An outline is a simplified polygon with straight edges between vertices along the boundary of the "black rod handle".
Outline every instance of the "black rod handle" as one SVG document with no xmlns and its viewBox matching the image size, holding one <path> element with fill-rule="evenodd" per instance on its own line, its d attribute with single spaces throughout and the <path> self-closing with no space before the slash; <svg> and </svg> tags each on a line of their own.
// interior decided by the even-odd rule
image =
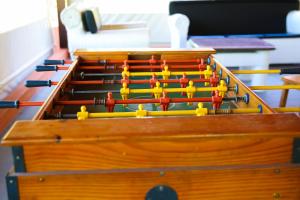
<svg viewBox="0 0 300 200">
<path fill-rule="evenodd" d="M 51 80 L 44 80 L 46 81 L 40 80 L 27 80 L 25 84 L 26 87 L 42 87 L 49 86 L 50 88 L 51 84 Z"/>
<path fill-rule="evenodd" d="M 18 108 L 19 106 L 19 101 L 18 100 L 16 101 L 0 101 L 0 109 L 3 108 Z"/>
<path fill-rule="evenodd" d="M 36 65 L 35 71 L 39 72 L 48 71 L 57 71 L 57 66 L 55 65 L 47 65 L 49 66 L 45 65 L 38 65 L 37 67 Z"/>
<path fill-rule="evenodd" d="M 45 61 L 44 59 L 44 65 L 64 65 L 65 63 L 65 61 L 63 60 L 50 60 L 46 59 Z"/>
<path fill-rule="evenodd" d="M 282 70 L 281 68 L 280 74 L 300 74 L 300 68 L 283 68 Z"/>
</svg>

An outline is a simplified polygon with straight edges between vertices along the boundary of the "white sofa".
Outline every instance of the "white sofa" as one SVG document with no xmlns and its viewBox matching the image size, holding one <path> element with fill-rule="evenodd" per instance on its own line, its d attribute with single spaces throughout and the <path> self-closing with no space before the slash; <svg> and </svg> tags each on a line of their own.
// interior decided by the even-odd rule
<svg viewBox="0 0 300 200">
<path fill-rule="evenodd" d="M 169 28 L 171 35 L 170 33 L 171 48 L 187 48 L 187 43 L 188 31 L 190 23 L 190 21 L 186 15 L 181 14 L 177 13 L 179 14 L 174 14 L 169 16 L 168 20 Z"/>
<path fill-rule="evenodd" d="M 275 50 L 271 51 L 269 55 L 269 64 L 299 64 L 300 62 L 300 11 L 295 11 L 290 11 L 286 18 L 286 33 L 288 34 L 295 35 L 295 37 L 283 37 L 265 38 L 261 38 L 265 41 L 275 46 Z M 169 23 L 171 32 L 171 46 L 178 47 L 185 47 L 183 40 L 188 39 L 188 32 L 186 31 L 190 22 L 186 20 L 187 16 L 182 14 L 174 14 L 176 17 L 176 21 L 180 21 L 180 23 Z"/>
<path fill-rule="evenodd" d="M 89 49 L 112 48 L 145 48 L 149 47 L 149 29 L 146 23 L 142 22 L 131 22 L 124 24 L 101 24 L 100 14 L 97 7 L 85 7 L 79 3 L 74 3 L 67 7 L 61 12 L 60 16 L 61 20 L 65 27 L 67 31 L 68 47 L 71 54 L 77 49 Z M 98 31 L 95 33 L 86 32 L 83 27 L 81 16 L 81 12 L 85 10 L 93 10 L 96 21 Z"/>
</svg>

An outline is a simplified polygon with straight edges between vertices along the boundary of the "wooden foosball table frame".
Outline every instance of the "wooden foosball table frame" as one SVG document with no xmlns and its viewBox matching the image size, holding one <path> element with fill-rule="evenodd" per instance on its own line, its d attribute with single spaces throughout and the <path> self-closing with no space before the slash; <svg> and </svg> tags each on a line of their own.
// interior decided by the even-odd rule
<svg viewBox="0 0 300 200">
<path fill-rule="evenodd" d="M 11 146 L 13 150 L 14 168 L 6 175 L 9 200 L 28 199 L 42 200 L 63 199 L 118 199 L 175 200 L 179 199 L 232 200 L 296 200 L 300 198 L 300 117 L 292 113 L 280 113 L 269 106 L 233 74 L 213 57 L 214 49 L 202 50 L 144 50 L 104 51 L 75 51 L 76 59 L 71 63 L 64 78 L 58 82 L 54 90 L 31 121 L 19 121 L 14 124 L 2 140 L 2 145 Z M 56 105 L 58 101 L 69 100 L 69 96 L 61 93 L 69 90 L 70 83 L 85 63 L 93 62 L 104 65 L 111 60 L 146 60 L 153 60 L 148 65 L 156 65 L 158 60 L 202 60 L 202 65 L 211 65 L 218 74 L 220 80 L 227 80 L 225 99 L 248 95 L 248 101 L 232 101 L 233 108 L 218 114 L 215 110 L 204 114 L 186 112 L 183 117 L 174 115 L 153 117 L 152 113 L 141 108 L 137 117 L 126 117 L 87 119 L 83 120 L 71 119 L 52 119 L 64 110 L 64 105 Z"/>
</svg>

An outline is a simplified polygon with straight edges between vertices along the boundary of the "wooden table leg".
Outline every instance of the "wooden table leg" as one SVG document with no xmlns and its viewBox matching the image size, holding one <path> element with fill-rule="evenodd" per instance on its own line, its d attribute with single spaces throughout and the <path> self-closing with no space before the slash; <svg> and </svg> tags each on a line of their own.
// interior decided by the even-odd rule
<svg viewBox="0 0 300 200">
<path fill-rule="evenodd" d="M 288 94 L 289 90 L 287 88 L 286 90 L 282 90 L 282 94 L 281 95 L 279 107 L 285 107 L 286 105 Z"/>
</svg>

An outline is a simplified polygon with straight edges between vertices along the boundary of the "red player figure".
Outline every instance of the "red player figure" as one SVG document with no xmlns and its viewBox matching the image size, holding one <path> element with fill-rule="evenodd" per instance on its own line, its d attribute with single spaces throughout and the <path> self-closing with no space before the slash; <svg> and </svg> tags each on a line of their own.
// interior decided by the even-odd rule
<svg viewBox="0 0 300 200">
<path fill-rule="evenodd" d="M 112 112 L 114 111 L 115 101 L 113 98 L 112 92 L 108 92 L 107 97 L 105 104 L 106 107 L 108 112 Z"/>
<path fill-rule="evenodd" d="M 213 72 L 213 74 L 210 78 L 210 83 L 212 87 L 216 87 L 219 81 L 219 77 L 218 79 L 216 72 Z"/>
<path fill-rule="evenodd" d="M 213 109 L 219 109 L 222 103 L 222 98 L 223 97 L 219 96 L 219 92 L 218 91 L 214 91 L 214 96 L 212 96 L 212 101 Z"/>
<path fill-rule="evenodd" d="M 179 79 L 181 88 L 186 88 L 189 81 L 187 78 L 185 73 L 183 73 L 182 78 Z M 184 92 L 181 93 L 182 96 L 186 96 L 186 93 Z"/>
<path fill-rule="evenodd" d="M 154 65 L 157 64 L 157 60 L 154 59 L 154 54 L 153 56 L 152 54 L 151 59 L 149 59 L 149 63 L 150 65 Z"/>
<path fill-rule="evenodd" d="M 158 82 L 157 78 L 154 72 L 152 75 L 152 77 L 149 81 L 151 89 L 152 88 L 154 88 L 156 83 L 157 82 Z"/>
<path fill-rule="evenodd" d="M 163 111 L 167 111 L 169 106 L 170 100 L 170 99 L 171 98 L 167 97 L 167 93 L 164 91 L 161 98 L 160 99 L 160 104 Z"/>
<path fill-rule="evenodd" d="M 129 80 L 127 76 L 122 79 L 121 80 L 121 85 L 123 85 L 123 83 L 127 83 L 125 84 L 129 85 Z"/>
</svg>

